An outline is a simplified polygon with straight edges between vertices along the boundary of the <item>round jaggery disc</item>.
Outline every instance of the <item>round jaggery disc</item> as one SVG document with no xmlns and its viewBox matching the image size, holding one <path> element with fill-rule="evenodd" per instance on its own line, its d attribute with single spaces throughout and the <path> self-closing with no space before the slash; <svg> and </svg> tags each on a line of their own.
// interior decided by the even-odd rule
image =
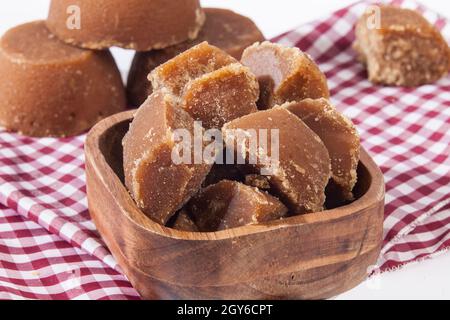
<svg viewBox="0 0 450 320">
<path fill-rule="evenodd" d="M 174 1 L 158 0 L 52 0 L 48 17 L 47 24 L 50 30 L 61 39 L 68 43 L 90 49 L 104 49 L 114 46 L 141 51 L 164 48 L 187 40 L 196 38 L 200 29 L 204 22 L 204 14 L 200 6 L 199 0 L 180 0 Z"/>
<path fill-rule="evenodd" d="M 261 109 L 268 109 L 286 102 L 299 101 L 308 98 L 316 99 L 319 98 L 329 98 L 329 91 L 326 78 L 312 59 L 298 48 L 290 48 L 280 45 L 268 42 L 264 42 L 255 44 L 244 51 L 241 61 L 247 67 L 257 76 L 260 86 L 260 99 L 257 106 Z"/>
<path fill-rule="evenodd" d="M 2 82 L 0 89 L 0 124 L 10 130 L 33 136 L 66 136 L 78 134 L 88 129 L 100 120 L 112 114 L 122 111 L 126 107 L 125 94 L 120 74 L 113 58 L 109 51 L 93 51 L 76 48 L 62 42 L 49 32 L 43 21 L 37 21 L 18 26 L 8 31 L 2 38 L 0 42 L 0 75 Z"/>
<path fill-rule="evenodd" d="M 321 139 L 296 116 L 287 110 L 280 108 L 276 108 L 257 112 L 243 117 L 226 124 L 223 128 L 224 141 L 228 149 L 234 151 L 236 155 L 241 154 L 247 165 L 240 167 L 249 174 L 263 174 L 262 169 L 267 168 L 268 161 L 264 158 L 269 158 L 274 165 L 267 176 L 270 187 L 270 192 L 280 198 L 293 214 L 298 214 L 322 211 L 325 200 L 325 189 L 331 175 L 329 154 Z M 256 145 L 249 139 L 240 139 L 239 135 L 250 138 L 253 130 L 259 138 Z M 264 136 L 262 132 L 266 132 Z"/>
<path fill-rule="evenodd" d="M 123 141 L 125 183 L 139 208 L 148 216 L 164 226 L 169 220 L 200 188 L 212 165 L 204 164 L 195 164 L 192 156 L 189 162 L 176 163 L 173 157 L 173 152 L 177 146 L 174 136 L 175 130 L 180 129 L 188 130 L 190 137 L 194 137 L 194 120 L 183 109 L 176 107 L 172 97 L 161 92 L 154 92 L 138 110 Z"/>
<path fill-rule="evenodd" d="M 299 102 L 286 103 L 280 108 L 285 108 L 297 116 L 311 129 L 319 136 L 327 148 L 331 159 L 332 178 L 339 189 L 342 196 L 343 200 L 352 200 L 353 196 L 352 191 L 357 181 L 357 169 L 359 161 L 360 147 L 360 139 L 357 131 L 352 122 L 339 112 L 336 109 L 327 99 L 320 99 L 314 100 L 310 99 L 306 99 Z"/>
<path fill-rule="evenodd" d="M 245 48 L 256 42 L 264 41 L 264 36 L 252 20 L 246 17 L 229 10 L 214 8 L 205 8 L 206 21 L 198 36 L 195 40 L 186 41 L 180 44 L 159 50 L 154 50 L 147 52 L 137 52 L 133 60 L 129 75 L 127 84 L 128 100 L 130 105 L 137 106 L 141 105 L 148 97 L 152 90 L 151 85 L 147 80 L 148 74 L 155 68 L 171 59 L 177 55 L 200 43 L 205 41 L 223 50 L 236 59 L 240 59 Z"/>
</svg>

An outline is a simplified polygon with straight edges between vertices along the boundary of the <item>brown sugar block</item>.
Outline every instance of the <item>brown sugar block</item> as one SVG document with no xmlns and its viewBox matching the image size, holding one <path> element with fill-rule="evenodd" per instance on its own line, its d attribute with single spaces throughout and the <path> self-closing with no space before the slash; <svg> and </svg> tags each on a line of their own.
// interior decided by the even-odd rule
<svg viewBox="0 0 450 320">
<path fill-rule="evenodd" d="M 67 136 L 79 134 L 88 129 L 100 120 L 110 115 L 124 110 L 126 106 L 125 94 L 120 74 L 112 56 L 109 51 L 93 51 L 76 48 L 63 43 L 51 34 L 46 27 L 44 21 L 36 21 L 15 27 L 7 32 L 0 41 L 0 76 L 2 80 L 0 87 L 0 124 L 10 130 L 17 131 L 29 136 Z"/>
<path fill-rule="evenodd" d="M 286 103 L 281 107 L 288 110 L 297 116 L 311 129 L 319 136 L 327 148 L 331 159 L 332 178 L 337 185 L 342 189 L 342 194 L 347 201 L 353 199 L 352 191 L 357 181 L 357 169 L 359 161 L 360 145 L 360 140 L 358 132 L 352 122 L 339 112 L 336 109 L 327 99 L 318 99 L 316 100 L 308 99 L 298 102 Z"/>
<path fill-rule="evenodd" d="M 148 77 L 151 82 L 155 91 L 159 89 L 164 89 L 176 96 L 182 95 L 186 86 L 191 81 L 211 72 L 221 69 L 221 68 L 237 62 L 237 60 L 228 55 L 226 52 L 203 41 L 202 43 L 178 55 L 172 59 L 161 65 L 150 73 Z"/>
<path fill-rule="evenodd" d="M 187 129 L 192 137 L 194 128 L 193 119 L 184 111 L 176 106 L 171 97 L 160 92 L 155 92 L 138 110 L 123 141 L 124 153 L 124 161 L 125 183 L 127 187 L 140 209 L 152 219 L 164 225 L 199 189 L 212 165 L 202 164 L 176 164 L 171 155 L 177 146 L 174 136 L 174 129 Z"/>
<path fill-rule="evenodd" d="M 380 6 L 380 22 L 379 29 L 375 24 L 373 13 L 367 13 L 361 17 L 356 26 L 356 37 L 355 48 L 358 52 L 362 61 L 367 65 L 369 80 L 375 83 L 388 85 L 413 87 L 436 82 L 439 79 L 447 75 L 450 69 L 450 50 L 447 43 L 438 30 L 432 25 L 417 11 L 390 6 Z"/>
<path fill-rule="evenodd" d="M 186 88 L 182 103 L 183 108 L 195 119 L 202 121 L 205 128 L 221 128 L 226 123 L 235 119 L 257 111 L 256 102 L 258 98 L 259 90 L 258 84 L 255 78 L 246 67 L 236 63 L 222 68 L 216 71 L 210 73 L 190 82 Z"/>
<path fill-rule="evenodd" d="M 283 103 L 293 101 L 299 101 L 308 98 L 316 99 L 319 98 L 329 98 L 329 91 L 326 78 L 312 59 L 298 48 L 290 48 L 280 45 L 268 42 L 264 42 L 255 44 L 244 51 L 241 62 L 251 70 L 258 78 L 260 85 L 260 99 L 257 106 L 261 109 L 268 109 Z"/>
<path fill-rule="evenodd" d="M 263 41 L 264 36 L 252 20 L 229 10 L 214 8 L 205 8 L 206 21 L 197 38 L 160 50 L 154 50 L 147 52 L 137 52 L 133 60 L 128 79 L 127 86 L 128 100 L 130 105 L 137 106 L 141 105 L 147 98 L 152 91 L 151 85 L 147 78 L 148 74 L 155 68 L 194 46 L 205 41 L 223 50 L 236 59 L 240 59 L 245 48 L 256 42 Z"/>
<path fill-rule="evenodd" d="M 176 215 L 175 220 L 172 226 L 170 226 L 174 229 L 182 231 L 193 232 L 199 232 L 198 228 L 190 217 L 187 211 L 183 209 Z"/>
<path fill-rule="evenodd" d="M 267 222 L 279 219 L 285 216 L 288 210 L 278 199 L 270 195 L 259 190 L 234 181 L 224 180 L 205 189 L 204 189 L 189 202 L 188 209 L 199 230 L 203 232 L 210 232 L 223 230 L 247 225 Z"/>
<path fill-rule="evenodd" d="M 104 49 L 114 46 L 141 51 L 164 48 L 187 40 L 196 38 L 200 29 L 204 22 L 204 14 L 200 6 L 199 0 L 179 0 L 175 1 L 157 0 L 130 0 L 126 1 L 120 0 L 52 0 L 47 21 L 48 28 L 62 40 L 70 44 L 91 49 Z"/>
<path fill-rule="evenodd" d="M 179 106 L 189 113 L 195 120 L 202 121 L 205 129 L 221 128 L 225 123 L 237 118 L 257 111 L 256 104 L 259 93 L 258 82 L 249 69 L 241 65 L 233 58 L 221 50 L 205 42 L 188 50 L 157 68 L 149 76 L 152 82 L 154 90 L 163 90 L 175 96 L 179 102 Z"/>
<path fill-rule="evenodd" d="M 242 154 L 246 158 L 248 174 L 260 174 L 262 168 L 267 167 L 267 161 L 263 161 L 266 156 L 274 158 L 273 150 L 279 149 L 278 163 L 274 161 L 276 165 L 268 177 L 271 188 L 271 193 L 277 196 L 288 206 L 292 213 L 297 214 L 322 211 L 325 198 L 324 191 L 330 177 L 330 159 L 328 151 L 320 138 L 297 117 L 286 109 L 277 108 L 252 114 L 233 121 L 225 125 L 223 129 L 224 140 L 228 148 Z M 259 142 L 257 148 L 253 148 L 247 140 L 243 142 L 236 138 L 236 130 L 246 133 L 250 130 L 258 130 L 266 128 L 268 139 L 266 144 Z M 272 147 L 272 138 L 274 130 L 278 130 L 279 142 L 279 148 Z M 252 157 L 257 159 L 256 164 L 250 164 Z"/>
</svg>

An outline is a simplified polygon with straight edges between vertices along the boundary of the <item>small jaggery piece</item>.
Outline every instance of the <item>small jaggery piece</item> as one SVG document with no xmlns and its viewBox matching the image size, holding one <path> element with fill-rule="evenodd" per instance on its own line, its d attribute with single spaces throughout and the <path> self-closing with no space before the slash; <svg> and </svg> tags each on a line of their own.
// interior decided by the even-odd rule
<svg viewBox="0 0 450 320">
<path fill-rule="evenodd" d="M 40 137 L 50 136 L 55 137 L 62 137 L 76 135 L 82 133 L 104 118 L 124 110 L 126 106 L 125 93 L 120 73 L 112 56 L 109 51 L 93 51 L 81 49 L 70 46 L 59 40 L 49 32 L 43 21 L 35 21 L 18 26 L 6 32 L 0 41 L 0 75 L 1 79 L 0 92 L 0 125 L 12 131 L 16 131 L 25 135 Z"/>
<path fill-rule="evenodd" d="M 308 98 L 316 99 L 319 98 L 329 98 L 330 95 L 326 78 L 312 59 L 298 48 L 291 48 L 268 42 L 254 44 L 245 50 L 242 57 L 241 62 L 246 66 L 257 76 L 260 86 L 260 98 L 258 102 L 259 109 L 263 110 L 272 108 L 276 105 L 280 105 L 286 102 L 299 101 Z"/>
<path fill-rule="evenodd" d="M 114 46 L 141 51 L 164 48 L 191 39 L 195 39 L 204 22 L 205 18 L 199 0 L 180 0 L 174 1 L 156 0 L 51 0 L 47 24 L 52 33 L 67 43 L 84 48 L 100 50 Z"/>
<path fill-rule="evenodd" d="M 190 217 L 187 211 L 183 209 L 177 214 L 177 215 L 174 222 L 172 226 L 172 228 L 177 230 L 189 232 L 199 232 L 198 228 Z"/>
<path fill-rule="evenodd" d="M 250 187 L 235 181 L 224 180 L 205 189 L 204 189 L 189 202 L 188 209 L 195 223 L 201 232 L 211 232 L 229 229 L 247 225 L 269 222 L 284 217 L 287 213 L 287 208 L 276 198 L 255 188 Z"/>
<path fill-rule="evenodd" d="M 256 79 L 249 69 L 243 66 L 225 52 L 204 42 L 188 50 L 155 69 L 148 78 L 152 81 L 154 90 L 163 90 L 175 96 L 179 102 L 179 106 L 189 113 L 195 120 L 201 121 L 205 129 L 220 128 L 226 123 L 232 120 L 257 111 L 256 103 L 259 93 L 259 87 Z"/>
<path fill-rule="evenodd" d="M 204 25 L 196 39 L 187 41 L 164 49 L 145 52 L 137 52 L 133 60 L 128 77 L 127 86 L 127 92 L 129 104 L 133 106 L 139 106 L 145 101 L 152 91 L 151 83 L 147 80 L 148 74 L 157 67 L 192 47 L 205 41 L 223 50 L 236 59 L 240 59 L 245 48 L 256 42 L 264 41 L 264 36 L 252 20 L 227 9 L 211 8 L 204 8 L 206 20 Z"/>
<path fill-rule="evenodd" d="M 355 48 L 359 55 L 361 61 L 367 66 L 369 79 L 372 83 L 394 86 L 416 87 L 425 84 L 430 84 L 447 75 L 450 69 L 450 50 L 446 41 L 437 29 L 432 25 L 418 12 L 393 6 L 380 6 L 380 28 L 372 25 L 374 18 L 373 13 L 368 12 L 361 17 L 356 26 L 356 37 Z"/>
<path fill-rule="evenodd" d="M 318 100 L 306 99 L 299 102 L 286 103 L 280 108 L 285 108 L 297 116 L 311 129 L 318 135 L 328 149 L 331 161 L 332 179 L 342 190 L 343 197 L 347 200 L 353 200 L 352 191 L 357 181 L 357 169 L 359 161 L 360 147 L 360 140 L 358 132 L 352 122 L 338 111 L 336 109 L 328 99 L 316 99 Z"/>
<path fill-rule="evenodd" d="M 245 176 L 245 184 L 249 186 L 255 187 L 262 190 L 270 190 L 271 186 L 270 187 L 270 182 L 268 177 L 256 174 L 249 174 Z"/>
<path fill-rule="evenodd" d="M 260 174 L 262 169 L 267 167 L 266 157 L 273 158 L 272 149 L 272 130 L 278 130 L 279 142 L 278 162 L 274 158 L 276 166 L 267 177 L 271 186 L 271 193 L 277 196 L 290 210 L 294 214 L 301 214 L 322 211 L 325 198 L 324 191 L 330 177 L 330 159 L 329 154 L 321 139 L 296 116 L 287 110 L 280 108 L 257 112 L 235 120 L 225 125 L 223 129 L 224 140 L 227 148 L 243 155 L 246 160 L 246 167 L 250 174 Z M 236 139 L 236 131 L 247 133 L 251 130 L 259 131 L 266 128 L 268 139 L 267 143 L 258 142 L 257 148 L 252 148 L 248 138 L 243 143 Z M 257 159 L 256 164 L 249 159 Z"/>
<path fill-rule="evenodd" d="M 174 139 L 174 129 L 187 129 L 193 137 L 194 125 L 194 120 L 184 111 L 176 106 L 172 97 L 161 92 L 154 92 L 138 110 L 123 141 L 125 184 L 139 207 L 145 214 L 157 222 L 164 225 L 193 195 L 197 193 L 211 166 L 207 164 L 175 164 L 172 158 L 172 152 L 177 145 Z"/>
</svg>

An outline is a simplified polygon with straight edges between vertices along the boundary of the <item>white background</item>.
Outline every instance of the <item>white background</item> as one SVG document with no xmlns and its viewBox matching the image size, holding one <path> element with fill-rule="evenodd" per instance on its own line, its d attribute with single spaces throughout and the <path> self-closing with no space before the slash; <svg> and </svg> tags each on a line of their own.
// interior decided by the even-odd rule
<svg viewBox="0 0 450 320">
<path fill-rule="evenodd" d="M 430 260 L 408 266 L 402 270 L 383 275 L 363 284 L 349 292 L 337 298 L 342 299 L 450 299 L 450 252 Z M 209 6 L 229 8 L 252 18 L 262 30 L 268 39 L 301 24 L 327 15 L 333 11 L 354 2 L 354 0 L 313 0 L 307 1 L 289 0 L 202 0 L 203 6 Z M 47 13 L 49 0 L 13 0 L 0 2 L 0 35 L 8 29 L 20 23 L 38 19 L 45 19 Z M 122 72 L 126 75 L 133 52 L 118 49 L 114 49 L 113 51 Z M 441 0 L 421 0 L 426 6 L 445 15 L 450 18 L 450 2 Z"/>
</svg>

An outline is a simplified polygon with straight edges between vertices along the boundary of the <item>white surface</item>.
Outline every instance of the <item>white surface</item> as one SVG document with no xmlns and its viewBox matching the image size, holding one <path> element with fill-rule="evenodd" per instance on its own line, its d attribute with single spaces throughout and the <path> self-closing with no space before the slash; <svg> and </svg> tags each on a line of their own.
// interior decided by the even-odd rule
<svg viewBox="0 0 450 320">
<path fill-rule="evenodd" d="M 349 292 L 340 296 L 336 299 L 450 299 L 450 252 L 433 259 L 406 267 L 402 270 L 383 275 L 363 284 Z M 321 17 L 335 10 L 352 3 L 354 0 L 316 0 L 310 1 L 288 0 L 279 0 L 275 1 L 263 0 L 202 0 L 203 5 L 229 8 L 251 17 L 259 25 L 266 37 L 270 38 L 301 24 Z M 38 19 L 45 19 L 48 8 L 49 0 L 15 0 L 13 1 L 3 1 L 0 5 L 0 34 L 17 24 Z M 424 4 L 450 18 L 450 2 L 439 0 L 421 0 Z M 127 71 L 133 53 L 129 51 L 114 49 L 114 54 L 122 71 Z"/>
</svg>

